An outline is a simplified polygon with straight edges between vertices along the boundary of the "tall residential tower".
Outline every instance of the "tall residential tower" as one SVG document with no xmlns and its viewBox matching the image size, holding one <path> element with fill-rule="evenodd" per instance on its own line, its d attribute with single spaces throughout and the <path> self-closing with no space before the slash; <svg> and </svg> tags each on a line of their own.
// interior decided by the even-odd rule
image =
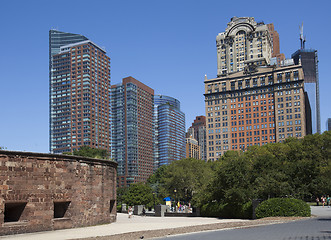
<svg viewBox="0 0 331 240">
<path fill-rule="evenodd" d="M 112 158 L 118 163 L 118 186 L 124 187 L 137 182 L 145 182 L 153 172 L 154 161 L 153 163 L 154 131 L 153 113 L 154 107 L 154 90 L 142 83 L 132 77 L 122 79 L 122 83 L 111 86 L 111 103 L 112 109 L 111 120 L 112 124 L 111 147 Z"/>
<path fill-rule="evenodd" d="M 180 160 L 186 156 L 185 147 L 185 115 L 180 109 L 180 102 L 176 99 L 168 96 L 162 95 L 154 95 L 155 133 L 155 149 L 154 147 L 155 155 L 155 168 L 163 165 L 167 165 L 173 162 L 173 161 Z"/>
<path fill-rule="evenodd" d="M 50 33 L 50 153 L 57 153 L 69 152 L 84 146 L 89 146 L 95 148 L 99 148 L 110 150 L 110 123 L 109 119 L 110 111 L 110 59 L 104 50 L 82 35 L 67 33 L 51 30 Z"/>
</svg>

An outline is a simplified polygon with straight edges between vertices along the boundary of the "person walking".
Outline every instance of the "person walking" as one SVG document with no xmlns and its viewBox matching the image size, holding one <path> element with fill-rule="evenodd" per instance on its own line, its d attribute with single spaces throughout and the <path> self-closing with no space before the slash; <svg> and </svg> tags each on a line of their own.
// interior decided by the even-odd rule
<svg viewBox="0 0 331 240">
<path fill-rule="evenodd" d="M 329 195 L 327 195 L 326 202 L 329 209 L 330 207 L 330 202 L 331 200 Z"/>
<path fill-rule="evenodd" d="M 325 196 L 323 196 L 321 197 L 322 205 L 324 207 L 326 199 Z"/>
<path fill-rule="evenodd" d="M 133 210 L 131 206 L 129 206 L 128 211 L 128 218 L 132 218 L 131 217 L 133 213 Z"/>
<path fill-rule="evenodd" d="M 142 216 L 146 216 L 146 212 L 145 207 L 143 207 L 142 212 Z"/>
</svg>

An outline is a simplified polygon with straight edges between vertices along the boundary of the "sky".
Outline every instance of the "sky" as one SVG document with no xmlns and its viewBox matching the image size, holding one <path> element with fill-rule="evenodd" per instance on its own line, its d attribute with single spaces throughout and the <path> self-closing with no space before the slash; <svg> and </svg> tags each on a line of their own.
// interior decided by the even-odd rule
<svg viewBox="0 0 331 240">
<path fill-rule="evenodd" d="M 216 0 L 166 0 L 123 0 L 119 1 L 111 0 L 64 0 L 51 1 L 43 0 L 14 0 L 8 1 L 0 0 L 0 30 L 0 146 L 12 150 L 49 153 L 49 48 L 49 29 L 55 29 L 66 32 L 81 34 L 87 37 L 98 45 L 105 48 L 111 60 L 111 84 L 120 83 L 124 77 L 131 76 L 154 89 L 155 93 L 173 97 L 181 101 L 181 110 L 186 114 L 186 130 L 198 115 L 205 115 L 204 102 L 204 77 L 213 78 L 217 75 L 216 37 L 219 32 L 223 32 L 232 17 L 254 17 L 257 22 L 274 23 L 275 29 L 280 34 L 280 50 L 288 58 L 300 48 L 299 33 L 299 25 L 304 24 L 304 34 L 306 38 L 306 48 L 318 49 L 322 132 L 326 129 L 326 120 L 331 117 L 331 83 L 329 76 L 331 49 L 330 45 L 331 33 L 329 24 L 330 18 L 331 1 L 327 0 L 310 1 L 306 0 L 251 1 L 243 0 L 232 1 Z"/>
</svg>

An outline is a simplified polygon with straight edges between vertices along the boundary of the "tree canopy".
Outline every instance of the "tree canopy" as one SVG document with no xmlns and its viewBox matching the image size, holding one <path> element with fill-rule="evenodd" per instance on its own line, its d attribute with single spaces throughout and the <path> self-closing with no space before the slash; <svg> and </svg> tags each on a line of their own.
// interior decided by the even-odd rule
<svg viewBox="0 0 331 240">
<path fill-rule="evenodd" d="M 79 150 L 75 150 L 71 153 L 72 152 L 67 152 L 63 154 L 71 155 L 87 157 L 101 159 L 109 159 L 110 155 L 108 151 L 104 149 L 94 148 L 92 148 L 88 146 L 82 146 Z"/>
<path fill-rule="evenodd" d="M 212 167 L 212 163 L 207 163 L 203 161 L 192 158 L 188 158 L 173 162 L 169 165 L 160 167 L 149 179 L 148 182 L 154 189 L 158 194 L 164 197 L 171 196 L 173 199 L 180 200 L 187 203 L 193 199 L 195 195 L 199 193 L 208 182 L 213 174 Z"/>
<path fill-rule="evenodd" d="M 230 151 L 222 156 L 217 167 L 215 178 L 209 184 L 208 190 L 209 198 L 203 198 L 204 202 L 218 201 L 220 203 L 242 204 L 253 199 L 267 199 L 271 197 L 293 197 L 301 199 L 309 200 L 331 191 L 331 132 L 325 132 L 322 134 L 309 135 L 302 139 L 289 138 L 283 143 L 278 143 L 268 144 L 262 147 L 256 146 L 252 146 L 245 152 L 238 152 Z"/>
<path fill-rule="evenodd" d="M 149 185 L 142 183 L 134 183 L 136 184 L 132 184 L 127 188 L 123 188 L 118 190 L 118 196 L 120 197 L 120 201 L 127 204 L 131 206 L 136 205 L 144 205 L 150 208 L 153 204 L 153 193 L 151 188 Z"/>
<path fill-rule="evenodd" d="M 284 143 L 273 143 L 262 146 L 252 146 L 246 151 L 228 151 L 218 160 L 214 162 L 207 162 L 191 158 L 183 159 L 161 167 L 149 178 L 146 184 L 133 185 L 122 194 L 122 200 L 128 204 L 150 204 L 154 194 L 157 203 L 163 203 L 162 199 L 169 196 L 178 201 L 189 202 L 196 206 L 230 206 L 229 210 L 239 209 L 247 203 L 254 199 L 266 199 L 280 197 L 292 197 L 305 200 L 313 200 L 316 196 L 320 196 L 331 192 L 331 132 L 325 132 L 321 134 L 308 135 L 302 139 L 289 138 Z"/>
</svg>

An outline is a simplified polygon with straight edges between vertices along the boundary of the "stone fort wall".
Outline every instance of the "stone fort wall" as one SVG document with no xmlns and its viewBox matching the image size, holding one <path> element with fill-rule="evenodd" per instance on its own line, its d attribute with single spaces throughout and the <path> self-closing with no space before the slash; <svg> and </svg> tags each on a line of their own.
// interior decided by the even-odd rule
<svg viewBox="0 0 331 240">
<path fill-rule="evenodd" d="M 52 230 L 67 228 L 73 228 L 108 223 L 116 221 L 116 173 L 117 163 L 109 160 L 102 160 L 73 156 L 7 151 L 0 150 L 0 235 Z"/>
</svg>

